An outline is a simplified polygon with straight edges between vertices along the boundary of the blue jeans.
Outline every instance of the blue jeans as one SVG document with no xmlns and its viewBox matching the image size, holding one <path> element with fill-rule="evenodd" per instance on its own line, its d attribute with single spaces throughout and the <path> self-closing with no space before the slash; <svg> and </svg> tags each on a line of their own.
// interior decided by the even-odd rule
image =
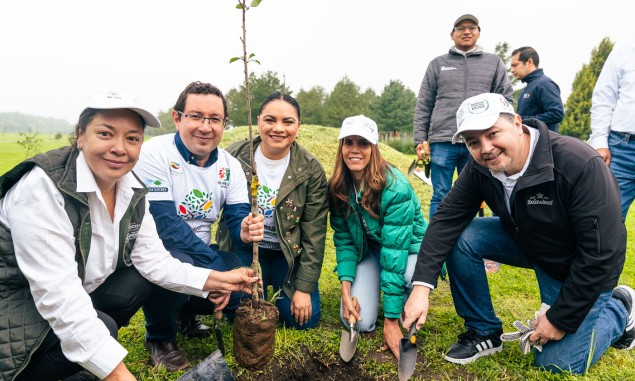
<svg viewBox="0 0 635 381">
<path fill-rule="evenodd" d="M 289 267 L 285 256 L 283 252 L 278 250 L 270 250 L 259 248 L 259 261 L 262 274 L 264 299 L 268 301 L 268 286 L 272 286 L 274 294 L 282 289 Z M 288 327 L 292 327 L 296 329 L 305 329 L 315 327 L 319 321 L 321 316 L 319 288 L 318 290 L 317 284 L 315 290 L 310 294 L 312 314 L 308 322 L 301 325 L 297 323 L 291 312 L 291 299 L 284 291 L 280 291 L 275 304 L 279 311 L 280 321 Z M 236 253 L 245 266 L 251 266 L 252 260 L 252 251 L 241 250 Z M 249 298 L 250 296 L 246 294 L 243 296 Z"/>
<path fill-rule="evenodd" d="M 608 138 L 608 145 L 611 155 L 610 168 L 617 180 L 620 189 L 621 199 L 621 207 L 623 216 L 623 220 L 625 220 L 630 206 L 635 198 L 635 135 L 611 132 Z"/>
<path fill-rule="evenodd" d="M 563 283 L 552 278 L 538 267 L 533 265 L 521 251 L 500 223 L 498 217 L 474 218 L 462 233 L 446 262 L 450 279 L 451 292 L 457 314 L 464 319 L 466 329 L 473 329 L 482 335 L 490 335 L 502 330 L 502 323 L 496 315 L 492 303 L 486 274 L 483 264 L 483 259 L 489 259 L 512 266 L 533 269 L 539 286 L 541 301 L 552 306 L 558 297 Z M 585 373 L 587 368 L 594 364 L 609 347 L 622 336 L 627 322 L 628 313 L 620 301 L 611 297 L 612 291 L 602 293 L 575 334 L 566 334 L 562 340 L 548 342 L 541 352 L 535 351 L 535 362 L 537 366 L 556 372 L 569 371 L 576 374 Z M 518 316 L 518 320 L 528 319 L 534 316 Z M 589 362 L 589 353 L 593 354 Z"/>
<path fill-rule="evenodd" d="M 454 144 L 448 142 L 431 143 L 431 152 L 430 156 L 431 160 L 431 181 L 433 185 L 433 194 L 431 200 L 429 214 L 429 220 L 430 222 L 438 206 L 451 188 L 453 178 L 455 171 L 459 174 L 467 162 L 470 155 L 464 143 Z"/>
<path fill-rule="evenodd" d="M 379 309 L 380 287 L 380 276 L 382 268 L 380 262 L 380 253 L 376 251 L 369 251 L 365 257 L 356 265 L 356 276 L 351 288 L 351 295 L 357 297 L 360 307 L 360 316 L 362 320 L 356 324 L 356 329 L 361 332 L 372 332 L 376 327 L 376 323 Z M 412 289 L 412 285 L 411 281 L 416 263 L 417 255 L 413 254 L 408 256 L 408 261 L 404 275 L 406 282 L 406 291 L 404 294 L 404 304 L 407 299 Z M 343 317 L 342 308 L 340 303 L 340 318 L 345 327 L 349 325 L 348 320 Z"/>
</svg>

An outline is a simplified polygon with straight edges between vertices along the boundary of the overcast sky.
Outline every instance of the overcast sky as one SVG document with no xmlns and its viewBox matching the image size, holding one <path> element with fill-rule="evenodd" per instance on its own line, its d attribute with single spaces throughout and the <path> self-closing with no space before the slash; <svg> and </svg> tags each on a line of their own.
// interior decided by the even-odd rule
<svg viewBox="0 0 635 381">
<path fill-rule="evenodd" d="M 589 61 L 592 50 L 605 36 L 617 41 L 634 33 L 635 2 L 631 0 L 576 1 L 538 0 L 524 2 L 510 1 L 339 0 L 263 0 L 260 6 L 247 12 L 248 48 L 261 61 L 261 65 L 252 64 L 249 69 L 257 74 L 270 70 L 275 71 L 294 92 L 320 85 L 330 92 L 336 83 L 346 75 L 364 90 L 370 86 L 379 94 L 391 79 L 399 79 L 416 94 L 430 59 L 447 52 L 452 43 L 449 35 L 455 19 L 463 13 L 472 13 L 479 18 L 482 29 L 479 45 L 491 53 L 498 42 L 507 41 L 513 48 L 530 45 L 540 53 L 540 65 L 560 86 L 565 102 L 576 72 Z M 154 113 L 171 108 L 180 92 L 189 82 L 198 80 L 215 84 L 225 92 L 240 85 L 243 79 L 242 62 L 228 63 L 230 58 L 241 54 L 241 12 L 235 8 L 236 0 L 111 0 L 107 1 L 69 0 L 6 0 L 0 4 L 0 112 L 20 112 L 66 119 L 73 123 L 83 108 L 87 95 L 97 88 L 123 88 L 135 94 Z"/>
</svg>

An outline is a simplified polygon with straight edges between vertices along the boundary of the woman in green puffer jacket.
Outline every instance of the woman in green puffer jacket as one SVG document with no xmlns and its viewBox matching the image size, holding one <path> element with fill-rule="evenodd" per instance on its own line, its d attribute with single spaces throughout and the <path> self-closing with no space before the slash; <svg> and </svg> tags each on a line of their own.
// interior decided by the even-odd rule
<svg viewBox="0 0 635 381">
<path fill-rule="evenodd" d="M 422 214 L 418 197 L 403 174 L 382 157 L 378 147 L 378 134 L 376 122 L 362 115 L 344 119 L 339 136 L 340 141 L 333 175 L 329 181 L 329 196 L 331 216 L 331 225 L 334 230 L 338 277 L 342 286 L 341 317 L 346 326 L 351 313 L 356 319 L 356 329 L 362 332 L 374 331 L 378 315 L 380 291 L 383 291 L 384 323 L 383 337 L 384 341 L 383 350 L 390 349 L 397 358 L 399 341 L 403 336 L 398 323 L 405 301 L 412 287 L 411 282 L 417 255 L 427 224 Z M 354 305 L 353 296 L 360 302 Z"/>
</svg>

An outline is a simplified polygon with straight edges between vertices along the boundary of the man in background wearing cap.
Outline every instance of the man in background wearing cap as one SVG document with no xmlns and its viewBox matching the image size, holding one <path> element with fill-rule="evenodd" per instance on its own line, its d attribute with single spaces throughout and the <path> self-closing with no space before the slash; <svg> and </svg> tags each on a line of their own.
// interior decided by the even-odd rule
<svg viewBox="0 0 635 381">
<path fill-rule="evenodd" d="M 558 132 L 558 127 L 564 116 L 564 110 L 560 95 L 560 90 L 557 84 L 543 73 L 543 69 L 539 68 L 539 56 L 535 49 L 528 47 L 522 47 L 512 51 L 511 62 L 511 72 L 518 79 L 527 84 L 520 94 L 518 100 L 517 110 L 522 119 L 535 118 L 546 124 L 549 130 Z"/>
<path fill-rule="evenodd" d="M 456 20 L 450 35 L 455 45 L 445 54 L 436 58 L 430 62 L 422 82 L 416 104 L 413 127 L 416 150 L 419 159 L 430 158 L 433 193 L 430 205 L 429 215 L 431 220 L 439 204 L 451 187 L 455 169 L 459 174 L 468 159 L 469 154 L 463 145 L 452 145 L 450 141 L 456 130 L 455 114 L 462 101 L 469 97 L 486 92 L 503 94 L 508 101 L 512 102 L 513 89 L 508 78 L 505 65 L 497 55 L 485 52 L 477 43 L 481 31 L 477 17 L 466 13 Z"/>
<path fill-rule="evenodd" d="M 234 245 L 249 245 L 264 238 L 263 215 L 251 217 L 247 191 L 247 182 L 239 162 L 224 150 L 218 148 L 227 118 L 227 103 L 221 91 L 209 83 L 191 82 L 180 94 L 173 108 L 172 116 L 177 132 L 152 138 L 143 145 L 139 161 L 134 170 L 149 189 L 150 210 L 163 243 L 173 256 L 184 262 L 215 270 L 224 271 L 244 265 L 235 254 L 221 251 L 211 241 L 211 225 L 218 220 L 221 210 Z M 163 365 L 169 372 L 187 368 L 190 363 L 176 345 L 177 323 L 177 313 L 181 333 L 189 337 L 204 337 L 210 335 L 210 329 L 195 319 L 196 314 L 211 314 L 228 303 L 230 294 L 226 293 L 224 301 L 216 306 L 201 298 L 189 298 L 185 295 L 154 286 L 151 298 L 143 307 L 146 323 L 146 346 L 153 365 Z M 233 299 L 234 309 L 239 301 L 236 294 Z"/>
<path fill-rule="evenodd" d="M 534 270 L 546 312 L 535 320 L 528 344 L 541 346 L 542 352 L 535 351 L 535 364 L 553 372 L 569 371 L 582 374 L 611 346 L 626 349 L 634 347 L 635 329 L 633 301 L 635 293 L 629 286 L 616 286 L 625 261 L 626 231 L 621 219 L 619 192 L 616 181 L 597 152 L 581 141 L 550 132 L 544 123 L 531 118 L 525 126 L 503 95 L 487 93 L 470 98 L 463 102 L 457 113 L 458 130 L 453 137 L 453 143 L 462 138 L 472 157 L 439 207 L 423 239 L 413 279 L 414 289 L 405 307 L 404 327 L 414 323 L 420 328 L 426 321 L 429 293 L 435 286 L 442 263 L 446 260 L 454 304 L 458 315 L 464 319 L 466 330 L 446 353 L 445 360 L 455 363 L 465 364 L 502 350 L 502 323 L 494 312 L 483 262 L 484 258 L 515 266 Z M 486 201 L 497 217 L 473 218 L 482 200 Z"/>
</svg>

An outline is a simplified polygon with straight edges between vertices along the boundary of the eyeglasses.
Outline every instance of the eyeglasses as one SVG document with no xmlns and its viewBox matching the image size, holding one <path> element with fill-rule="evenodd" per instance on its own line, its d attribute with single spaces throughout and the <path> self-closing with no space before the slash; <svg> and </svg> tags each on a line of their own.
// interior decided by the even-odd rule
<svg viewBox="0 0 635 381">
<path fill-rule="evenodd" d="M 463 32 L 467 30 L 471 31 L 469 32 L 474 32 L 479 29 L 477 25 L 471 25 L 469 26 L 458 26 L 454 27 L 454 31 Z"/>
<path fill-rule="evenodd" d="M 209 121 L 209 124 L 213 126 L 218 126 L 222 125 L 226 122 L 226 118 L 212 117 L 204 117 L 200 115 L 194 114 L 186 114 L 180 111 L 176 110 L 178 114 L 182 115 L 187 119 L 189 124 L 194 125 L 204 125 L 205 121 Z"/>
</svg>

